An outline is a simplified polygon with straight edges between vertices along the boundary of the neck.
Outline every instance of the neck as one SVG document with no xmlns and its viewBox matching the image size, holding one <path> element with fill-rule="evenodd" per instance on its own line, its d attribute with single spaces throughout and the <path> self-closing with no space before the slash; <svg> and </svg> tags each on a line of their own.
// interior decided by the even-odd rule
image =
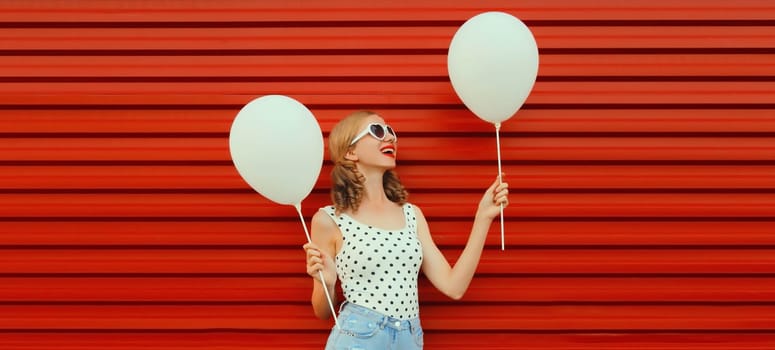
<svg viewBox="0 0 775 350">
<path fill-rule="evenodd" d="M 364 195 L 362 200 L 362 204 L 367 204 L 367 206 L 380 205 L 391 203 L 384 190 L 383 181 L 384 171 L 378 171 L 364 172 L 361 170 L 365 178 L 364 189 Z"/>
</svg>

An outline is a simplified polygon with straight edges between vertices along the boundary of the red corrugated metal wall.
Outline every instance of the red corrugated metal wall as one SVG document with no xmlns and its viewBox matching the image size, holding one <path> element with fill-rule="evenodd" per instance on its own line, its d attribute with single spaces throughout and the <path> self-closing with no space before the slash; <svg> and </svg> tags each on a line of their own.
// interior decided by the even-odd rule
<svg viewBox="0 0 775 350">
<path fill-rule="evenodd" d="M 503 126 L 502 151 L 513 196 L 506 212 L 507 250 L 500 252 L 498 224 L 494 226 L 476 278 L 462 302 L 449 301 L 423 281 L 421 301 L 428 349 L 775 349 L 775 40 L 775 4 L 770 1 L 559 0 L 555 1 L 240 1 L 49 1 L 5 0 L 0 5 L 0 349 L 321 349 L 331 323 L 315 319 L 308 304 L 311 282 L 304 272 L 303 234 L 294 209 L 269 203 L 241 182 L 228 156 L 228 130 L 237 111 L 250 100 L 264 94 L 287 94 L 309 106 L 327 133 L 337 119 L 358 108 L 377 109 L 401 134 L 400 175 L 428 217 L 435 237 L 451 260 L 460 252 L 479 192 L 496 174 L 494 129 L 465 110 L 452 89 L 446 71 L 446 50 L 455 31 L 467 18 L 487 10 L 504 10 L 524 20 L 536 35 L 541 59 L 538 81 L 524 108 Z M 306 218 L 327 201 L 328 165 L 305 205 Z"/>
</svg>

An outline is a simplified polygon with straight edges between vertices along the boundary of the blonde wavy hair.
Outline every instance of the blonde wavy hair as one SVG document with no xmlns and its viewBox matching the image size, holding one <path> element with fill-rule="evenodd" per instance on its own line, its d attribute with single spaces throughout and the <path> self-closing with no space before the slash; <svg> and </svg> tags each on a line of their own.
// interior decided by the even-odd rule
<svg viewBox="0 0 775 350">
<path fill-rule="evenodd" d="M 350 209 L 354 212 L 357 211 L 362 200 L 365 178 L 358 170 L 355 162 L 345 159 L 346 154 L 355 145 L 351 145 L 352 141 L 360 131 L 364 119 L 372 115 L 379 115 L 373 111 L 362 110 L 350 114 L 335 125 L 329 136 L 329 150 L 331 160 L 334 164 L 331 174 L 331 198 L 337 213 Z M 383 187 L 389 200 L 402 205 L 407 201 L 408 193 L 402 184 L 395 170 L 387 170 L 383 177 Z"/>
</svg>

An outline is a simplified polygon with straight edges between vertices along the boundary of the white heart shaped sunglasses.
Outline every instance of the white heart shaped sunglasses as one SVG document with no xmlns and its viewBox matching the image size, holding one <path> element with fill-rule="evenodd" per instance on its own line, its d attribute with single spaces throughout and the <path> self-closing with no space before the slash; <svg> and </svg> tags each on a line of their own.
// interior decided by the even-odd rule
<svg viewBox="0 0 775 350">
<path fill-rule="evenodd" d="M 357 135 L 353 140 L 350 145 L 353 145 L 362 138 L 369 134 L 373 137 L 378 140 L 383 141 L 389 133 L 393 138 L 393 142 L 397 141 L 397 136 L 395 132 L 389 125 L 385 125 L 378 123 L 371 123 L 366 126 L 366 128 Z"/>
</svg>

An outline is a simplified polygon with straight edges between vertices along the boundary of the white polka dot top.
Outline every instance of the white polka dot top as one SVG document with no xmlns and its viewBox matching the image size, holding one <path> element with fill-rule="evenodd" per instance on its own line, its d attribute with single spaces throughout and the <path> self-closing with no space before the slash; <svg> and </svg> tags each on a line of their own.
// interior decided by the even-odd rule
<svg viewBox="0 0 775 350">
<path fill-rule="evenodd" d="M 337 272 L 345 298 L 348 302 L 369 308 L 391 317 L 403 320 L 419 318 L 418 288 L 417 281 L 422 259 L 422 251 L 420 242 L 417 237 L 416 218 L 412 205 L 407 203 L 403 206 L 405 221 L 404 228 L 397 230 L 386 230 L 363 224 L 343 213 L 336 217 L 334 206 L 329 206 L 322 208 L 338 225 L 343 237 L 343 245 L 335 258 Z"/>
</svg>

